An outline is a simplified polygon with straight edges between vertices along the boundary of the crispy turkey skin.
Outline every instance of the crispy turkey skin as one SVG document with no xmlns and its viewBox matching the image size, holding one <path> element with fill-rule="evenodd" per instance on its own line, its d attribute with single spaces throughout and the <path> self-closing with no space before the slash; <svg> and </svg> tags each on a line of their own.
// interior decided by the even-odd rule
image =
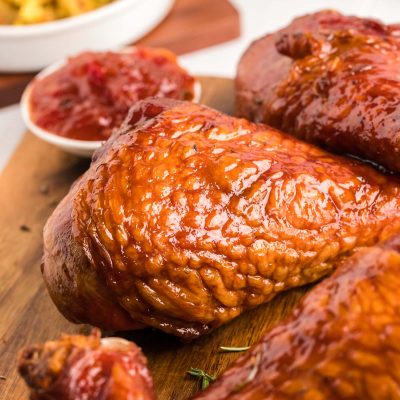
<svg viewBox="0 0 400 400">
<path fill-rule="evenodd" d="M 361 249 L 339 266 L 335 273 L 310 291 L 288 319 L 265 334 L 261 341 L 233 364 L 208 390 L 196 396 L 195 400 L 283 400 L 287 399 L 338 400 L 342 399 L 365 400 L 400 399 L 400 298 L 398 290 L 400 283 L 400 235 L 384 244 Z"/>
<path fill-rule="evenodd" d="M 259 122 L 263 122 L 310 142 L 317 144 L 339 153 L 351 154 L 374 162 L 396 172 L 400 172 L 400 81 L 398 73 L 400 66 L 400 25 L 385 25 L 375 20 L 344 16 L 334 11 L 323 11 L 296 19 L 286 28 L 255 41 L 247 50 L 239 63 L 236 81 L 236 115 Z"/>
<path fill-rule="evenodd" d="M 281 291 L 315 281 L 331 272 L 337 262 L 358 247 L 372 245 L 400 230 L 400 187 L 397 179 L 380 174 L 372 168 L 356 161 L 332 155 L 271 128 L 228 116 L 206 107 L 190 103 L 163 99 L 149 99 L 132 109 L 123 127 L 96 154 L 90 168 L 74 186 L 49 219 L 44 230 L 44 252 L 43 275 L 50 294 L 60 311 L 72 321 L 90 323 L 101 328 L 122 330 L 150 326 L 187 338 L 194 338 L 231 320 L 246 310 L 268 301 Z"/>
</svg>

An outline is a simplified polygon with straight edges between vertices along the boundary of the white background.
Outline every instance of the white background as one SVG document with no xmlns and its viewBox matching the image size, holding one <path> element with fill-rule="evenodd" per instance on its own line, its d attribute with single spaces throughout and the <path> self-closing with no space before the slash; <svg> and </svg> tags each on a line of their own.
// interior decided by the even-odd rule
<svg viewBox="0 0 400 400">
<path fill-rule="evenodd" d="M 239 57 L 252 40 L 286 25 L 296 16 L 326 8 L 335 9 L 346 14 L 374 17 L 387 23 L 400 22 L 400 0 L 230 0 L 240 12 L 241 22 L 241 37 L 236 40 L 227 43 L 186 55 L 181 58 L 182 63 L 192 74 L 201 75 L 212 75 L 233 77 Z M 19 107 L 15 105 L 0 110 L 0 172 L 24 134 L 24 128 L 19 113 Z"/>
</svg>

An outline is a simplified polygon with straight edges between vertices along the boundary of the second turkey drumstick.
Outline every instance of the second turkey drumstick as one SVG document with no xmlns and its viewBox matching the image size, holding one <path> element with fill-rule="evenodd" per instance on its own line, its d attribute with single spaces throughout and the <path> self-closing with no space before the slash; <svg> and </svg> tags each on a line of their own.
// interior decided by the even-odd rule
<svg viewBox="0 0 400 400">
<path fill-rule="evenodd" d="M 398 292 L 400 281 L 400 236 L 396 236 L 385 244 L 361 250 L 341 264 L 335 273 L 314 288 L 295 309 L 291 317 L 268 332 L 261 341 L 239 359 L 207 391 L 196 396 L 195 400 L 301 400 L 337 400 L 344 399 L 365 400 L 400 399 L 400 299 Z"/>
</svg>

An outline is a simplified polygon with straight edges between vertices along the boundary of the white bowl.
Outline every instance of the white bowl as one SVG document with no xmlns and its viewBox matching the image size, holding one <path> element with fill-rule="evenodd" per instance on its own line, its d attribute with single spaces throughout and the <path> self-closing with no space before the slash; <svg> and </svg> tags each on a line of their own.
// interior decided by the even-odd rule
<svg viewBox="0 0 400 400">
<path fill-rule="evenodd" d="M 21 99 L 21 111 L 23 120 L 28 129 L 35 135 L 41 139 L 51 144 L 56 146 L 69 153 L 90 158 L 95 151 L 105 142 L 101 141 L 91 141 L 66 138 L 46 130 L 35 124 L 31 118 L 30 113 L 30 98 L 32 83 L 30 83 L 25 89 Z M 55 63 L 51 65 L 42 71 L 36 76 L 35 81 L 39 80 L 52 73 L 63 66 L 67 62 L 64 59 L 63 61 Z M 196 79 L 194 87 L 194 95 L 193 102 L 199 102 L 201 95 L 201 87 L 200 82 Z M 120 50 L 122 53 L 134 48 L 132 47 L 129 49 Z"/>
<path fill-rule="evenodd" d="M 56 61 L 86 50 L 97 51 L 112 50 L 131 43 L 141 37 L 155 27 L 166 15 L 173 4 L 173 0 L 115 0 L 114 2 L 87 13 L 77 16 L 40 24 L 23 26 L 4 25 L 0 26 L 0 72 L 23 72 L 36 71 Z"/>
</svg>

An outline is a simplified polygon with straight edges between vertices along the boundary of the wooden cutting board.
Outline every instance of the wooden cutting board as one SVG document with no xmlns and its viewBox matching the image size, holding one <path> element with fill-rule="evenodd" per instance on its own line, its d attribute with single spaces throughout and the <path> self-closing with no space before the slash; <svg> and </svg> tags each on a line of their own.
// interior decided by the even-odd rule
<svg viewBox="0 0 400 400">
<path fill-rule="evenodd" d="M 163 47 L 168 49 L 179 55 L 216 45 L 238 37 L 240 33 L 239 13 L 228 0 L 176 0 L 170 12 L 161 24 L 135 44 L 146 46 Z M 18 102 L 23 90 L 32 78 L 33 74 L 0 74 L 0 108 Z"/>
<path fill-rule="evenodd" d="M 0 399 L 19 400 L 26 398 L 26 390 L 16 371 L 16 356 L 19 349 L 23 346 L 55 338 L 62 332 L 88 332 L 91 327 L 74 325 L 63 318 L 52 303 L 42 281 L 40 269 L 42 250 L 42 231 L 45 221 L 77 177 L 89 167 L 89 161 L 67 154 L 27 133 L 8 165 L 0 177 L 0 363 L 0 374 L 6 378 L 0 381 Z M 286 315 L 304 294 L 306 289 L 299 289 L 281 295 L 271 302 L 243 315 L 227 325 L 202 338 L 186 344 L 175 337 L 149 329 L 123 335 L 139 343 L 148 358 L 150 368 L 153 373 L 159 400 L 184 400 L 199 390 L 199 382 L 185 373 L 190 367 L 201 368 L 214 375 L 219 375 L 238 355 L 218 352 L 219 346 L 247 346 L 258 340 L 264 330 Z M 203 90 L 202 103 L 228 113 L 232 113 L 233 86 L 231 80 L 216 78 L 201 78 Z"/>
</svg>

